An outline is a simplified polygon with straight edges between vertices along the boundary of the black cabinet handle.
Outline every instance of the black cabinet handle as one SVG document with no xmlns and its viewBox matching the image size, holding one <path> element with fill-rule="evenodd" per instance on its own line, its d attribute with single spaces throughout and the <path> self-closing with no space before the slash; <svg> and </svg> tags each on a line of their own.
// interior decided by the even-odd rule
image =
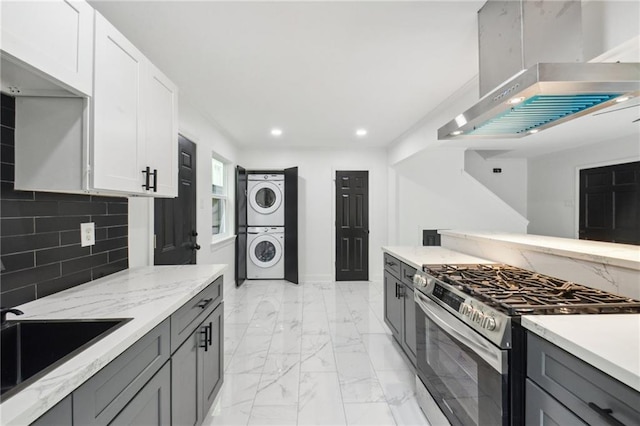
<svg viewBox="0 0 640 426">
<path fill-rule="evenodd" d="M 201 336 L 202 338 L 203 336 L 203 341 L 200 342 L 199 347 L 204 349 L 206 353 L 207 350 L 208 352 L 208 329 L 205 325 L 204 329 L 199 332 Z"/>
<path fill-rule="evenodd" d="M 213 298 L 209 298 L 201 300 L 197 306 L 201 308 L 201 309 L 205 309 L 213 300 Z"/>
<path fill-rule="evenodd" d="M 399 286 L 399 294 L 398 298 L 400 299 L 404 297 L 405 296 L 404 289 L 404 285 L 402 284 L 398 284 Z"/>
<path fill-rule="evenodd" d="M 207 342 L 210 347 L 212 344 L 212 323 L 211 321 L 207 327 L 208 331 L 208 335 Z"/>
<path fill-rule="evenodd" d="M 142 186 L 145 190 L 149 190 L 150 188 L 150 167 L 147 166 L 142 172 L 145 176 L 145 182 Z"/>
<path fill-rule="evenodd" d="M 412 280 L 413 279 L 413 275 L 415 274 L 405 274 L 405 278 Z"/>
<path fill-rule="evenodd" d="M 395 298 L 398 298 L 398 285 L 396 282 L 395 287 Z"/>
<path fill-rule="evenodd" d="M 152 186 L 153 192 L 157 192 L 157 185 L 158 173 L 157 169 L 154 169 L 153 173 L 151 173 L 153 176 L 153 188 Z"/>
<path fill-rule="evenodd" d="M 598 413 L 599 415 L 605 419 L 608 424 L 615 426 L 626 426 L 621 422 L 619 421 L 612 416 L 613 410 L 608 408 L 601 408 L 593 402 L 588 402 L 588 406 Z"/>
<path fill-rule="evenodd" d="M 388 266 L 392 267 L 398 265 L 394 262 L 385 261 L 385 264 Z"/>
</svg>

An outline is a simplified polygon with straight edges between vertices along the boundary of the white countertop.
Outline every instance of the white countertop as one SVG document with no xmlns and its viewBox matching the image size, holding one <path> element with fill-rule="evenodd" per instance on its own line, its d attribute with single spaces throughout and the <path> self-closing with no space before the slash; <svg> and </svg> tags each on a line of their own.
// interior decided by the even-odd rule
<svg viewBox="0 0 640 426">
<path fill-rule="evenodd" d="M 495 263 L 495 262 L 451 250 L 437 246 L 387 246 L 382 248 L 383 251 L 395 257 L 405 263 L 417 269 L 421 269 L 424 264 L 460 264 Z"/>
<path fill-rule="evenodd" d="M 497 232 L 483 232 L 452 230 L 440 230 L 441 235 L 474 240 L 490 240 L 501 243 L 525 248 L 535 251 L 561 256 L 623 267 L 640 271 L 640 246 L 565 238 L 526 234 L 501 233 Z"/>
<path fill-rule="evenodd" d="M 155 266 L 129 269 L 28 303 L 17 307 L 25 313 L 19 319 L 87 319 L 110 318 L 131 318 L 133 319 L 7 400 L 0 404 L 0 424 L 5 425 L 23 425 L 31 423 L 78 387 L 174 312 L 224 272 L 227 265 L 185 265 L 181 266 Z M 7 319 L 16 318 L 10 314 Z"/>
<path fill-rule="evenodd" d="M 521 316 L 522 325 L 536 334 L 597 368 L 639 392 L 640 390 L 640 315 L 632 314 L 605 314 L 601 315 L 537 315 Z"/>
</svg>

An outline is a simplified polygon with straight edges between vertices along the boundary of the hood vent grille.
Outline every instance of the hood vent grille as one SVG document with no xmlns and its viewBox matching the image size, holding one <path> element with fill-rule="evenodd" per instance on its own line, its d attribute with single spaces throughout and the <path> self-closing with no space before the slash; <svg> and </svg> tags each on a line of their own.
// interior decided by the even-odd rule
<svg viewBox="0 0 640 426">
<path fill-rule="evenodd" d="M 569 95 L 540 95 L 534 96 L 496 117 L 487 121 L 468 133 L 470 135 L 521 134 L 526 133 L 541 126 L 546 125 L 570 115 L 575 114 L 620 96 L 620 92 L 613 94 L 591 94 Z"/>
</svg>

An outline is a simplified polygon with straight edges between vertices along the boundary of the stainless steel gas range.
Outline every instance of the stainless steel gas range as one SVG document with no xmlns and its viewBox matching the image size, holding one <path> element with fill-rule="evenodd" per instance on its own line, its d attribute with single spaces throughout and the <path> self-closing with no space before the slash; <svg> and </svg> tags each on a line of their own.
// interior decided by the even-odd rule
<svg viewBox="0 0 640 426">
<path fill-rule="evenodd" d="M 524 387 L 526 372 L 526 335 L 520 324 L 520 315 L 529 314 L 640 313 L 640 302 L 595 289 L 503 264 L 480 264 L 476 265 L 426 265 L 414 276 L 416 312 L 417 358 L 417 372 L 416 381 L 420 405 L 432 425 L 446 424 L 461 425 L 524 425 Z M 435 411 L 434 402 L 441 409 Z"/>
</svg>

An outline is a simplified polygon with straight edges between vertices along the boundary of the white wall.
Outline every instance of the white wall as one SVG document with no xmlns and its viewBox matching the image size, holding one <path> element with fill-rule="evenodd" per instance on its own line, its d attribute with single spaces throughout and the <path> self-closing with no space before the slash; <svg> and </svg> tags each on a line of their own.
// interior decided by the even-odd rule
<svg viewBox="0 0 640 426">
<path fill-rule="evenodd" d="M 635 51 L 638 52 L 638 37 L 640 33 L 640 3 L 636 0 L 582 0 L 583 43 L 585 60 L 589 61 L 604 54 L 600 59 L 607 61 L 614 61 L 619 59 L 615 55 L 617 49 L 630 40 L 635 39 Z M 634 61 L 638 59 L 625 58 L 621 60 Z"/>
<path fill-rule="evenodd" d="M 528 160 L 528 217 L 530 221 L 528 232 L 534 234 L 572 238 L 577 238 L 578 208 L 579 204 L 578 183 L 580 169 L 640 160 L 640 143 L 635 135 L 621 139 L 554 153 Z"/>
<path fill-rule="evenodd" d="M 394 166 L 396 183 L 393 187 L 390 201 L 396 209 L 395 216 L 396 223 L 389 226 L 397 232 L 389 239 L 395 245 L 422 245 L 422 229 L 462 229 L 487 230 L 526 233 L 527 220 L 497 196 L 464 171 L 464 149 L 456 148 L 435 148 L 425 150 Z"/>
<path fill-rule="evenodd" d="M 316 281 L 330 281 L 334 279 L 335 237 L 335 191 L 334 182 L 336 170 L 369 170 L 369 218 L 370 224 L 369 247 L 369 280 L 380 280 L 382 271 L 382 255 L 381 248 L 387 241 L 387 165 L 386 153 L 383 149 L 341 150 L 269 149 L 270 150 L 248 149 L 239 152 L 239 164 L 249 170 L 264 169 L 282 169 L 295 166 L 299 168 L 299 273 L 301 282 Z"/>
<path fill-rule="evenodd" d="M 234 143 L 225 135 L 218 130 L 214 121 L 200 112 L 199 108 L 188 101 L 185 96 L 180 96 L 179 101 L 179 133 L 196 143 L 197 171 L 196 181 L 197 201 L 197 241 L 202 248 L 197 255 L 197 264 L 218 263 L 225 263 L 230 266 L 224 275 L 225 286 L 234 282 L 234 246 L 233 240 L 211 245 L 211 227 L 212 217 L 210 196 L 211 186 L 211 156 L 214 151 L 221 157 L 229 162 L 231 171 L 235 166 L 237 153 Z M 129 199 L 129 261 L 131 267 L 153 264 L 153 207 L 153 199 L 136 197 Z M 228 204 L 232 209 L 227 213 L 233 218 L 234 192 L 233 179 L 228 179 L 231 197 Z M 233 234 L 233 226 L 230 233 Z"/>
<path fill-rule="evenodd" d="M 465 171 L 494 193 L 523 216 L 527 216 L 527 160 L 523 158 L 506 158 L 500 159 L 484 158 L 479 152 L 468 150 L 465 153 Z M 502 173 L 493 173 L 494 168 L 500 168 Z"/>
</svg>

